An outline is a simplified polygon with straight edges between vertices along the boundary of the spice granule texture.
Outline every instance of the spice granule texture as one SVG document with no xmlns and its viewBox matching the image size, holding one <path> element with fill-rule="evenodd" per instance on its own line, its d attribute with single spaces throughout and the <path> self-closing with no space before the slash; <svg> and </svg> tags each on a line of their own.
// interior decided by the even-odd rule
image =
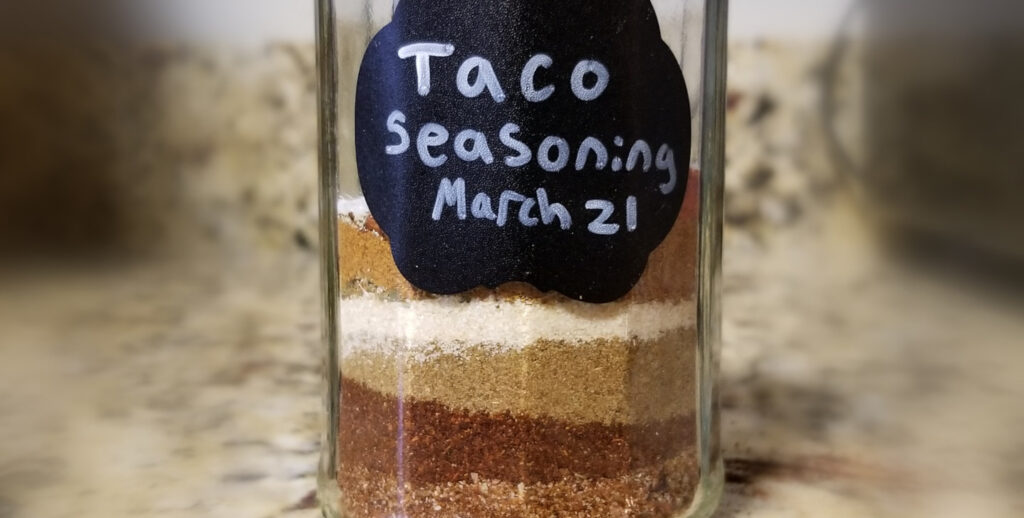
<svg viewBox="0 0 1024 518">
<path fill-rule="evenodd" d="M 407 361 L 398 347 L 350 354 L 341 360 L 344 377 L 381 393 L 396 397 L 400 387 L 403 398 L 441 402 L 452 408 L 490 412 L 510 412 L 523 415 L 552 417 L 569 423 L 633 423 L 666 419 L 695 412 L 695 399 L 680 398 L 680 394 L 695 394 L 693 377 L 684 375 L 694 371 L 695 329 L 676 329 L 656 340 L 638 341 L 597 340 L 583 345 L 541 340 L 520 351 L 500 353 L 483 346 L 471 348 L 461 354 L 433 354 L 429 361 Z"/>
<path fill-rule="evenodd" d="M 483 518 L 616 517 L 670 518 L 683 515 L 692 503 L 699 480 L 697 435 L 697 344 L 695 303 L 697 188 L 690 191 L 671 233 L 651 255 L 643 277 L 626 297 L 598 308 L 517 282 L 452 296 L 435 296 L 416 289 L 402 277 L 391 258 L 389 242 L 368 212 L 339 211 L 341 306 L 363 310 L 346 314 L 341 326 L 337 460 L 342 518 L 440 517 Z M 691 172 L 691 186 L 698 185 L 696 172 Z M 347 207 L 360 207 L 359 200 L 351 200 Z"/>
</svg>

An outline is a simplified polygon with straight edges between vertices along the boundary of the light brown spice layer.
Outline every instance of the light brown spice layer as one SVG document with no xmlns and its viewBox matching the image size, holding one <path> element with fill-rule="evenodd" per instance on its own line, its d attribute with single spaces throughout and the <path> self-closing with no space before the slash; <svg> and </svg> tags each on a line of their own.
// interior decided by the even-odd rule
<svg viewBox="0 0 1024 518">
<path fill-rule="evenodd" d="M 676 329 L 654 341 L 598 340 L 580 344 L 541 340 L 521 350 L 497 353 L 485 345 L 470 347 L 458 355 L 446 354 L 429 355 L 425 361 L 405 361 L 400 344 L 384 344 L 375 351 L 360 351 L 345 356 L 341 362 L 341 371 L 344 377 L 361 383 L 373 390 L 386 394 L 442 403 L 451 408 L 491 412 L 509 411 L 518 415 L 551 417 L 573 423 L 637 423 L 692 414 L 696 409 L 695 374 L 695 329 Z"/>
<path fill-rule="evenodd" d="M 351 214 L 339 214 L 339 256 L 341 296 L 355 296 L 374 292 L 385 298 L 401 300 L 429 299 L 437 296 L 418 289 L 411 285 L 398 270 L 392 258 L 388 240 L 371 216 L 363 225 L 358 225 Z M 626 304 L 638 302 L 692 299 L 696 277 L 699 176 L 696 171 L 691 171 L 684 204 L 670 233 L 657 249 L 651 254 L 645 272 L 634 288 L 626 296 L 611 304 Z M 495 296 L 512 299 L 527 299 L 546 303 L 563 302 L 571 300 L 555 292 L 543 293 L 528 284 L 512 282 L 493 289 L 482 287 L 454 296 L 469 300 L 477 300 Z"/>
<path fill-rule="evenodd" d="M 340 504 L 341 516 L 347 518 L 391 518 L 395 516 L 445 518 L 451 517 L 524 518 L 552 518 L 636 517 L 667 518 L 681 515 L 692 503 L 698 479 L 695 454 L 687 452 L 659 467 L 637 470 L 615 478 L 593 479 L 574 477 L 551 483 L 524 484 L 482 478 L 475 473 L 461 481 L 431 485 L 415 486 L 406 482 L 400 485 L 396 477 L 359 468 L 346 470 L 339 474 L 342 496 Z"/>
</svg>

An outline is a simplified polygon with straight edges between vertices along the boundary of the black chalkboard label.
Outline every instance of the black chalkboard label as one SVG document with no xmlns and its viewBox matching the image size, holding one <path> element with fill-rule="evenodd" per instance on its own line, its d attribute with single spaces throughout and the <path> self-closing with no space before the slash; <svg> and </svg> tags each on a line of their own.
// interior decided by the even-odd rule
<svg viewBox="0 0 1024 518">
<path fill-rule="evenodd" d="M 391 22 L 374 36 L 364 55 L 357 83 L 355 135 L 359 177 L 370 211 L 389 239 L 396 266 L 415 287 L 437 294 L 455 294 L 480 286 L 494 287 L 510 281 L 525 281 L 544 291 L 554 290 L 572 298 L 597 303 L 613 301 L 628 293 L 643 273 L 650 253 L 665 239 L 679 214 L 689 177 L 691 122 L 688 92 L 677 59 L 662 40 L 654 9 L 648 0 L 400 0 Z"/>
</svg>

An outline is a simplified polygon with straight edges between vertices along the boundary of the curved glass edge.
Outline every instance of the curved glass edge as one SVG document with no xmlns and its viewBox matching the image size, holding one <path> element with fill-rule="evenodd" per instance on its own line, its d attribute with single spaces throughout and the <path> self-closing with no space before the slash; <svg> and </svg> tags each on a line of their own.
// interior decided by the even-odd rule
<svg viewBox="0 0 1024 518">
<path fill-rule="evenodd" d="M 697 517 L 710 515 L 718 504 L 724 484 L 724 472 L 720 448 L 720 418 L 717 381 L 721 335 L 722 228 L 723 224 L 725 119 L 725 95 L 727 60 L 727 36 L 728 0 L 710 0 L 706 3 L 703 60 L 703 74 L 701 158 L 699 276 L 698 295 L 698 406 L 700 414 L 698 436 L 700 443 L 700 481 L 697 498 L 689 515 Z"/>
<path fill-rule="evenodd" d="M 318 109 L 317 120 L 319 137 L 318 158 L 320 252 L 321 256 L 321 336 L 323 347 L 323 402 L 326 422 L 322 426 L 317 492 L 324 517 L 335 515 L 330 502 L 337 502 L 341 493 L 331 475 L 337 471 L 337 426 L 329 424 L 338 416 L 340 400 L 332 395 L 339 394 L 338 351 L 338 314 L 339 266 L 336 208 L 339 190 L 337 150 L 335 146 L 337 130 L 337 55 L 336 24 L 332 0 L 316 0 L 316 57 Z"/>
</svg>

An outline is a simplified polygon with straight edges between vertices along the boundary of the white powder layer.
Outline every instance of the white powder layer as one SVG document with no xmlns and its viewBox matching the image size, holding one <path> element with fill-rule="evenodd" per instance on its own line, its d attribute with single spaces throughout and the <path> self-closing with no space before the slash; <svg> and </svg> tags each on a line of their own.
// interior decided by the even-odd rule
<svg viewBox="0 0 1024 518">
<path fill-rule="evenodd" d="M 484 347 L 496 353 L 520 350 L 542 339 L 580 345 L 599 339 L 612 340 L 654 340 L 673 330 L 693 327 L 697 318 L 694 301 L 594 304 L 571 301 L 557 304 L 543 304 L 519 300 L 485 299 L 468 302 L 444 299 L 401 301 L 386 301 L 372 295 L 340 299 L 342 355 L 347 356 L 359 351 L 395 352 L 399 350 L 421 360 L 440 354 L 460 354 L 470 348 Z"/>
<path fill-rule="evenodd" d="M 336 209 L 339 216 L 350 221 L 350 223 L 354 224 L 359 227 L 364 226 L 366 221 L 370 216 L 370 212 L 365 197 L 348 198 L 350 197 L 341 197 L 337 200 Z"/>
</svg>

